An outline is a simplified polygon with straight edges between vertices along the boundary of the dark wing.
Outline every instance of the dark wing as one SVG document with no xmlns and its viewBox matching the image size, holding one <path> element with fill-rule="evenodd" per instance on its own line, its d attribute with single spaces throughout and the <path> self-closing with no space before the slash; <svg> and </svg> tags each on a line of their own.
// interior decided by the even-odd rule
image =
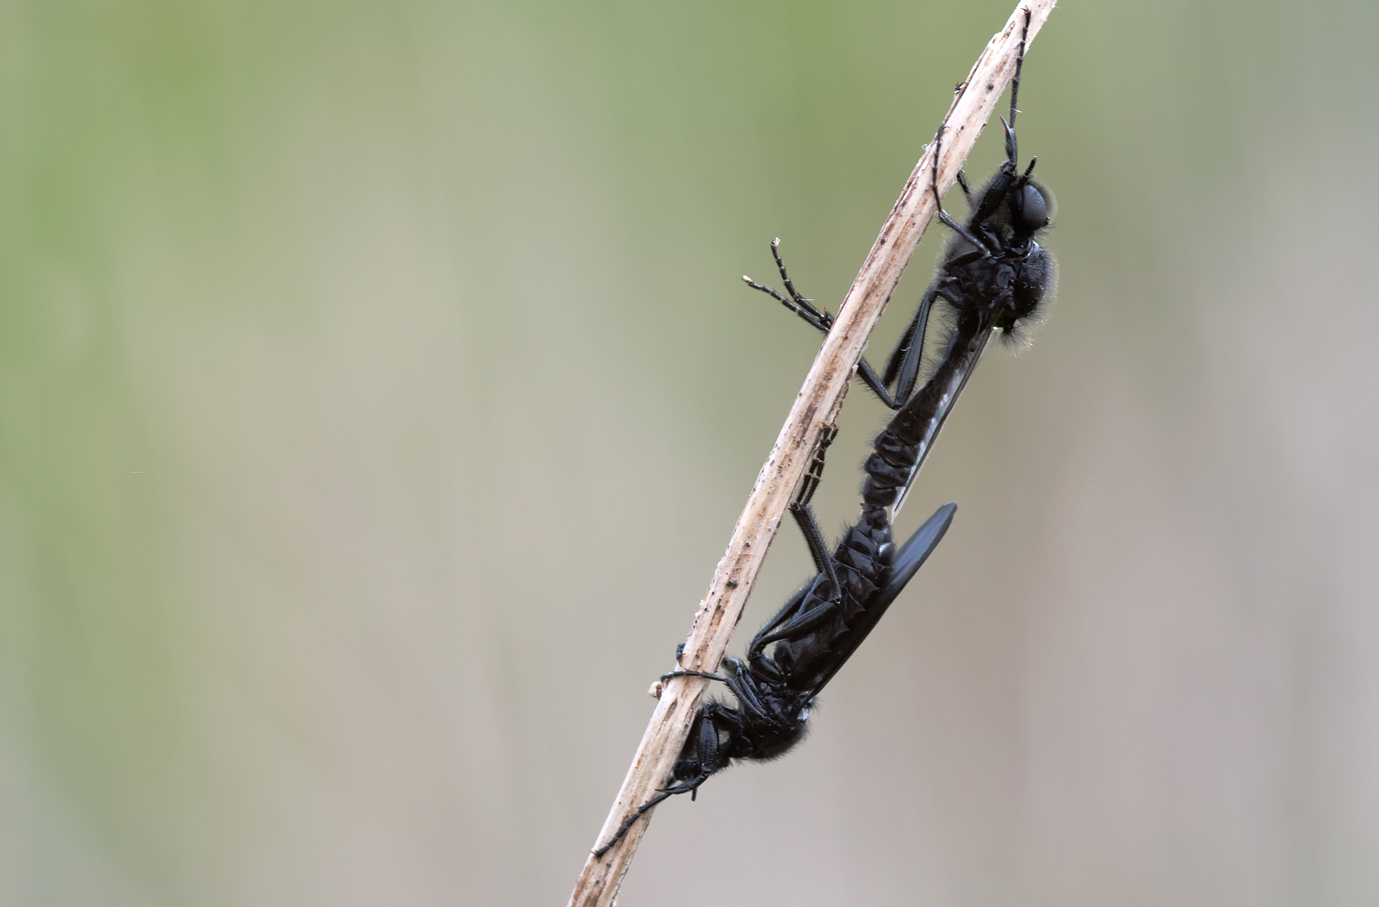
<svg viewBox="0 0 1379 907">
<path fill-rule="evenodd" d="M 922 425 L 915 463 L 891 510 L 892 520 L 898 515 L 919 472 L 938 437 L 940 431 L 962 393 L 968 380 L 988 348 L 995 333 L 988 319 L 980 319 L 965 327 L 960 325 L 951 336 L 949 349 L 928 382 L 915 393 L 905 410 L 913 410 L 912 415 L 921 416 Z"/>
<path fill-rule="evenodd" d="M 898 407 L 902 406 L 912 395 L 921 369 L 926 335 L 932 304 L 939 295 L 936 282 L 926 290 L 915 315 L 888 361 L 884 375 L 884 383 L 888 386 L 894 383 L 896 389 L 894 399 Z"/>
<path fill-rule="evenodd" d="M 921 309 L 910 322 L 893 351 L 887 363 L 883 378 L 884 384 L 889 385 L 895 382 L 903 366 L 908 352 L 914 345 L 913 341 L 915 332 L 923 327 L 927 318 L 927 313 L 921 304 Z M 922 339 L 919 345 L 922 354 Z M 927 291 L 924 299 L 928 298 Z"/>
<path fill-rule="evenodd" d="M 940 507 L 897 552 L 887 584 L 876 592 L 866 604 L 866 608 L 845 636 L 839 639 L 831 659 L 831 663 L 813 686 L 812 693 L 818 694 L 856 650 L 940 542 L 950 526 L 957 508 L 954 502 Z"/>
</svg>

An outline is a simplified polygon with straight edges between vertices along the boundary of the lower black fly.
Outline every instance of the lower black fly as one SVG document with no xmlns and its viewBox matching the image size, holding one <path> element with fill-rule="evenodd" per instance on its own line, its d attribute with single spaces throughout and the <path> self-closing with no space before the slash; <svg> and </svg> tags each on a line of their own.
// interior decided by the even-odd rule
<svg viewBox="0 0 1379 907">
<path fill-rule="evenodd" d="M 595 855 L 602 856 L 650 809 L 674 794 L 694 793 L 709 777 L 739 759 L 769 760 L 784 754 L 804 738 L 813 700 L 848 660 L 947 532 L 957 506 L 943 505 L 898 551 L 892 543 L 890 508 L 919 450 L 902 427 L 879 435 L 875 451 L 867 461 L 861 516 L 830 553 L 809 504 L 823 472 L 824 453 L 834 433 L 827 430 L 790 510 L 805 537 L 818 574 L 790 598 L 750 641 L 745 660 L 725 659 L 725 676 L 678 670 L 664 677 L 699 675 L 725 683 L 737 702 L 736 707 L 713 700 L 701 705 L 666 786 L 634 812 Z M 900 409 L 893 422 L 906 417 L 909 405 Z M 916 405 L 926 405 L 922 394 L 915 394 Z"/>
</svg>

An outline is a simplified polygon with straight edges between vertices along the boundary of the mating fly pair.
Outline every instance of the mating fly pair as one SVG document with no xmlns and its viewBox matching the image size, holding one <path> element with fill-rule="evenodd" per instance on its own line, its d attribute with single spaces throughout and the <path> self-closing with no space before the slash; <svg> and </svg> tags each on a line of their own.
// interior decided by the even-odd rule
<svg viewBox="0 0 1379 907">
<path fill-rule="evenodd" d="M 822 476 L 824 454 L 834 432 L 827 431 L 790 510 L 804 536 L 818 572 L 752 638 L 744 660 L 726 658 L 724 676 L 680 669 L 662 677 L 699 676 L 724 683 L 738 704 L 709 701 L 701 705 L 666 786 L 634 812 L 594 855 L 602 856 L 648 811 L 674 794 L 695 793 L 705 780 L 737 759 L 769 760 L 784 754 L 803 739 L 814 699 L 855 651 L 944 536 L 957 507 L 945 504 L 898 550 L 893 543 L 891 523 L 961 391 L 997 330 L 1012 338 L 1033 319 L 1053 280 L 1053 260 L 1034 238 L 1048 226 L 1051 199 L 1046 189 L 1031 180 L 1034 158 L 1023 172 L 1019 170 L 1014 126 L 1020 75 L 1030 17 L 1027 9 L 1012 85 L 1009 120 L 1003 119 L 1007 159 L 975 197 L 960 173 L 959 182 L 972 210 L 964 225 L 943 212 L 935 175 L 942 147 L 942 128 L 936 137 L 931 185 L 941 221 L 955 233 L 905 333 L 880 374 L 863 358 L 857 375 L 894 413 L 864 464 L 861 516 L 830 553 L 808 504 Z M 750 286 L 772 296 L 815 328 L 827 334 L 834 318 L 797 292 L 780 257 L 776 241 L 771 248 L 788 296 L 744 278 Z M 938 300 L 952 312 L 948 330 L 926 370 L 925 341 Z"/>
</svg>

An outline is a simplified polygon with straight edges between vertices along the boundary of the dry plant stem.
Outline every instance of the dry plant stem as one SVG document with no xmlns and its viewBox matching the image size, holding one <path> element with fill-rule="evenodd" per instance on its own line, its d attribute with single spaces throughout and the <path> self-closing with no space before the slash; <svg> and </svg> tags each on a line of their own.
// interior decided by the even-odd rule
<svg viewBox="0 0 1379 907">
<path fill-rule="evenodd" d="M 823 427 L 834 421 L 867 340 L 936 209 L 930 187 L 931 145 L 918 162 L 844 301 L 838 319 L 827 336 L 752 491 L 704 600 L 700 603 L 679 667 L 714 673 L 719 666 L 775 532 L 817 444 Z M 1033 41 L 1054 5 L 1054 0 L 1030 0 L 1020 5 L 978 59 L 945 118 L 938 182 L 941 192 L 948 190 L 1013 74 L 1026 8 L 1031 14 L 1026 46 Z M 665 783 L 683 746 L 709 679 L 681 676 L 667 681 L 615 802 L 594 846 L 606 843 L 634 811 Z M 602 857 L 589 856 L 569 901 L 570 907 L 610 906 L 651 817 L 644 816 Z"/>
</svg>

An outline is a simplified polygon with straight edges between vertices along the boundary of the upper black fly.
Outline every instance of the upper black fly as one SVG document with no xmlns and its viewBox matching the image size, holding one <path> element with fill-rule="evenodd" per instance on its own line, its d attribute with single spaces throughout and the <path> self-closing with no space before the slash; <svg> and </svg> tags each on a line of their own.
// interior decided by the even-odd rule
<svg viewBox="0 0 1379 907">
<path fill-rule="evenodd" d="M 1019 169 L 1015 126 L 1019 86 L 1030 13 L 1027 9 L 1011 90 L 1009 119 L 1002 118 L 1007 158 L 977 196 L 976 203 L 962 172 L 957 178 L 972 211 L 965 225 L 957 223 L 943 210 L 937 187 L 937 165 L 942 150 L 943 126 L 936 135 L 931 187 L 938 205 L 940 221 L 955 231 L 934 279 L 921 300 L 920 307 L 887 364 L 884 379 L 887 384 L 895 383 L 898 398 L 906 399 L 919 374 L 925 328 L 934 299 L 943 299 L 958 312 L 957 331 L 969 334 L 997 328 L 1010 337 L 1018 337 L 1017 329 L 1035 315 L 1053 280 L 1054 267 L 1051 255 L 1034 239 L 1049 226 L 1052 203 L 1049 190 L 1031 178 L 1037 159 L 1033 157 L 1022 174 Z"/>
<path fill-rule="evenodd" d="M 972 211 L 964 225 L 956 222 L 943 210 L 937 186 L 937 167 L 942 151 L 943 126 L 935 137 L 931 189 L 939 208 L 939 220 L 955 232 L 916 311 L 880 376 L 864 358 L 859 364 L 858 376 L 889 408 L 898 409 L 909 401 L 924 370 L 924 347 L 935 300 L 942 300 L 953 313 L 950 330 L 930 371 L 930 383 L 943 376 L 937 387 L 930 389 L 934 410 L 925 414 L 926 429 L 913 469 L 917 471 L 993 333 L 999 329 L 1007 339 L 1019 340 L 1022 329 L 1036 320 L 1040 304 L 1054 283 L 1054 258 L 1035 240 L 1049 225 L 1053 198 L 1046 188 L 1031 178 L 1037 157 L 1021 172 L 1018 164 L 1015 122 L 1019 85 L 1030 15 L 1027 8 L 1011 89 L 1009 120 L 1002 118 L 1007 158 L 975 197 L 961 171 L 957 178 Z M 789 297 L 745 278 L 748 284 L 776 298 L 812 326 L 826 332 L 834 318 L 800 295 L 788 278 L 775 241 L 771 246 Z M 902 487 L 898 508 L 914 478 L 913 472 Z"/>
</svg>

